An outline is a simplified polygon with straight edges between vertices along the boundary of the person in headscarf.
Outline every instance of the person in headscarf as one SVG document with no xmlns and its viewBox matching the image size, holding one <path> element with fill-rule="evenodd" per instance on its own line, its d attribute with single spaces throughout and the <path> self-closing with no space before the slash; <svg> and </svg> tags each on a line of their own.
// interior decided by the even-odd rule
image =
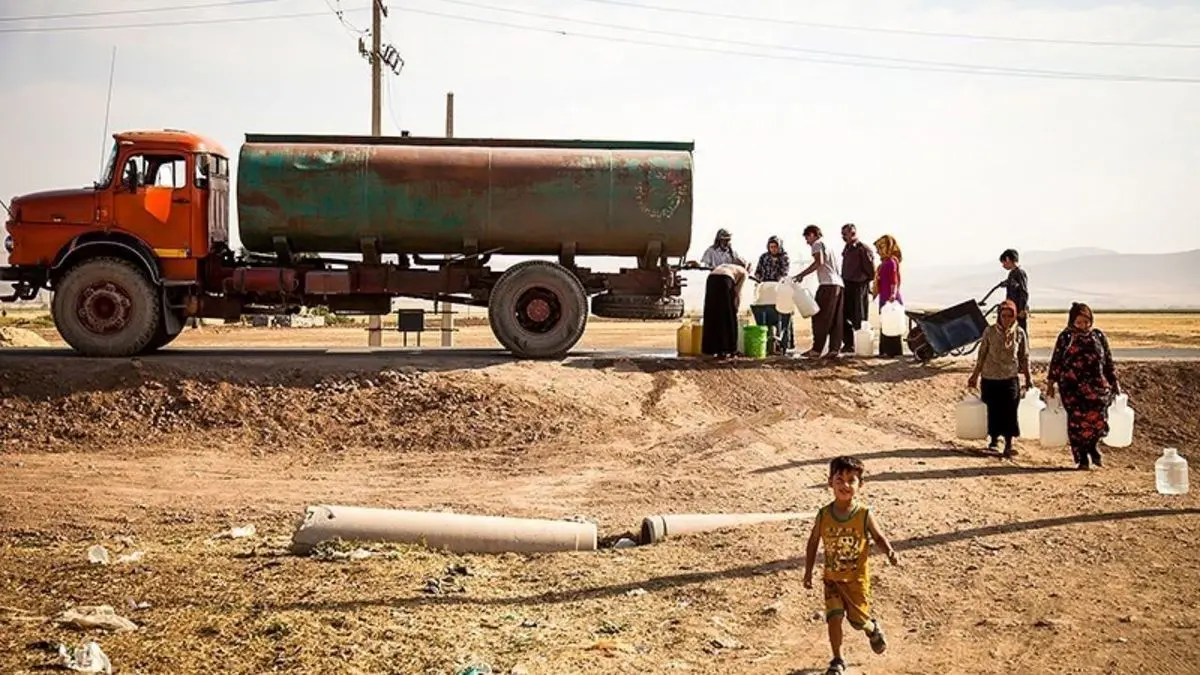
<svg viewBox="0 0 1200 675">
<path fill-rule="evenodd" d="M 702 329 L 701 352 L 706 355 L 723 358 L 735 355 L 737 351 L 737 332 L 739 328 L 737 317 L 740 305 L 741 292 L 745 281 L 749 274 L 746 268 L 735 263 L 721 264 L 711 271 L 707 277 Z"/>
<path fill-rule="evenodd" d="M 873 242 L 881 261 L 875 271 L 875 275 L 871 288 L 871 294 L 877 297 L 880 309 L 890 302 L 903 302 L 900 290 L 901 283 L 900 266 L 902 259 L 902 252 L 894 237 L 885 234 Z M 880 357 L 900 357 L 903 352 L 903 336 L 886 336 L 880 335 L 879 353 Z"/>
<path fill-rule="evenodd" d="M 985 331 L 979 347 L 976 365 L 968 381 L 968 387 L 972 389 L 979 387 L 982 401 L 987 407 L 987 424 L 990 450 L 996 451 L 1002 438 L 1004 442 L 1003 457 L 1014 458 L 1013 438 L 1019 436 L 1018 409 L 1021 393 L 1018 376 L 1023 377 L 1025 390 L 1032 386 L 1030 367 L 1028 337 L 1017 321 L 1017 307 L 1012 301 L 1006 300 L 1000 307 L 996 323 Z"/>
<path fill-rule="evenodd" d="M 760 256 L 753 275 L 760 282 L 779 282 L 788 276 L 790 268 L 790 259 L 779 236 L 771 236 L 767 243 L 767 251 Z M 792 314 L 781 314 L 776 311 L 774 304 L 751 305 L 751 310 L 759 326 L 776 327 L 781 353 L 795 348 Z"/>
<path fill-rule="evenodd" d="M 1121 392 L 1111 351 L 1106 335 L 1094 327 L 1094 316 L 1090 307 L 1083 303 L 1073 303 L 1069 312 L 1067 327 L 1059 334 L 1054 349 L 1048 375 L 1047 397 L 1054 397 L 1057 392 L 1068 417 L 1068 435 L 1074 461 L 1079 469 L 1087 469 L 1092 462 L 1099 468 L 1103 463 L 1097 444 L 1109 433 L 1107 410 L 1114 396 Z"/>
<path fill-rule="evenodd" d="M 715 268 L 724 264 L 736 264 L 745 269 L 749 269 L 749 263 L 732 249 L 731 242 L 731 233 L 722 227 L 717 233 L 713 245 L 706 249 L 701 259 L 701 263 L 704 267 Z"/>
</svg>

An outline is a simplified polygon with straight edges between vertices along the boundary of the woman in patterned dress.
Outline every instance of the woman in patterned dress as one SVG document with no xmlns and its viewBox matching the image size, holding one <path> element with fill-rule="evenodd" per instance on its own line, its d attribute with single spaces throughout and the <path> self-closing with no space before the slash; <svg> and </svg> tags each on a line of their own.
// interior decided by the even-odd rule
<svg viewBox="0 0 1200 675">
<path fill-rule="evenodd" d="M 772 235 L 767 241 L 767 250 L 759 258 L 753 274 L 759 282 L 778 282 L 789 276 L 790 258 L 783 246 L 782 238 Z M 752 305 L 751 310 L 759 326 L 776 327 L 781 352 L 785 353 L 795 348 L 792 314 L 779 314 L 773 303 L 764 305 Z"/>
<path fill-rule="evenodd" d="M 1099 468 L 1103 463 L 1097 444 L 1108 434 L 1107 408 L 1120 390 L 1114 363 L 1106 336 L 1099 330 L 1094 328 L 1094 314 L 1085 303 L 1073 303 L 1069 313 L 1068 326 L 1058 335 L 1049 369 L 1047 395 L 1053 397 L 1057 389 L 1068 416 L 1068 434 L 1074 460 L 1079 469 L 1087 469 L 1092 462 Z"/>
</svg>

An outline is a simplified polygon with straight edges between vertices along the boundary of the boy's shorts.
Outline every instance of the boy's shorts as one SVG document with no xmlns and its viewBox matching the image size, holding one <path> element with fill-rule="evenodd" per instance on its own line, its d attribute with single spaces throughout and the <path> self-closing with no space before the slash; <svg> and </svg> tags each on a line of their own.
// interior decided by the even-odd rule
<svg viewBox="0 0 1200 675">
<path fill-rule="evenodd" d="M 826 581 L 824 583 L 824 591 L 827 621 L 835 617 L 844 616 L 854 629 L 862 629 L 870 619 L 870 592 L 869 583 L 858 581 Z"/>
</svg>

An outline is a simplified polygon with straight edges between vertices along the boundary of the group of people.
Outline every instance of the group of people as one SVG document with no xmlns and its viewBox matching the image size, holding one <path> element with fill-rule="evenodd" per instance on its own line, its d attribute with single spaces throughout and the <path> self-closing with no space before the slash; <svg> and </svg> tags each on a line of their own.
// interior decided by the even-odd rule
<svg viewBox="0 0 1200 675">
<path fill-rule="evenodd" d="M 827 358 L 854 351 L 854 332 L 867 319 L 872 296 L 881 308 L 891 301 L 903 302 L 900 290 L 902 253 L 894 237 L 886 234 L 875 240 L 873 250 L 860 241 L 855 224 L 841 227 L 843 246 L 839 253 L 826 245 L 820 227 L 809 224 L 802 233 L 812 255 L 812 263 L 792 277 L 790 258 L 780 237 L 772 236 L 754 266 L 732 248 L 732 233 L 722 228 L 700 262 L 711 269 L 706 287 L 702 353 L 719 357 L 733 356 L 737 350 L 738 315 L 744 281 L 775 282 L 790 278 L 798 282 L 815 273 L 818 281 L 816 296 L 818 311 L 812 318 L 813 345 L 802 356 Z M 1024 392 L 1033 386 L 1030 366 L 1029 307 L 1029 280 L 1016 249 L 1006 249 L 998 258 L 1008 277 L 998 286 L 1005 287 L 1006 298 L 998 309 L 996 320 L 983 334 L 968 386 L 977 390 L 987 407 L 989 449 L 1009 458 L 1017 455 L 1012 440 L 1020 435 L 1017 411 Z M 1094 313 L 1085 303 L 1074 303 L 1070 309 L 1068 323 L 1056 339 L 1048 374 L 1047 397 L 1057 396 L 1068 416 L 1068 431 L 1074 462 L 1080 470 L 1103 465 L 1098 443 L 1108 434 L 1107 408 L 1121 390 L 1106 335 L 1094 326 Z M 775 327 L 781 352 L 796 348 L 791 314 L 779 314 L 773 305 L 751 305 L 756 324 Z M 879 356 L 894 357 L 902 355 L 902 337 L 880 336 Z"/>
<path fill-rule="evenodd" d="M 900 268 L 902 253 L 894 237 L 885 234 L 874 241 L 874 250 L 860 241 L 855 224 L 846 224 L 841 227 L 843 246 L 840 253 L 826 246 L 821 228 L 815 225 L 805 227 L 802 234 L 814 260 L 807 268 L 792 276 L 789 256 L 779 236 L 768 238 L 766 249 L 753 266 L 733 249 L 731 232 L 719 229 L 713 244 L 703 254 L 700 264 L 711 269 L 706 287 L 703 322 L 702 354 L 725 358 L 736 353 L 738 322 L 742 289 L 747 278 L 761 282 L 778 282 L 790 278 L 799 283 L 815 273 L 818 283 L 815 299 L 819 310 L 811 317 L 813 344 L 801 356 L 836 358 L 839 354 L 854 352 L 854 333 L 868 319 L 871 297 L 875 297 L 881 308 L 889 302 L 902 302 L 900 291 Z M 778 313 L 773 305 L 751 305 L 756 324 L 775 328 L 782 354 L 796 348 L 792 315 Z M 900 357 L 902 349 L 901 336 L 883 336 L 880 341 L 880 356 Z"/>
<path fill-rule="evenodd" d="M 1052 353 L 1047 380 L 1046 396 L 1052 398 L 1057 396 L 1068 416 L 1068 436 L 1074 462 L 1080 470 L 1103 465 L 1098 443 L 1109 433 L 1107 410 L 1114 397 L 1121 393 L 1111 349 L 1104 333 L 1096 327 L 1093 310 L 1086 303 L 1073 303 L 1069 311 L 1067 325 L 1058 335 Z M 989 449 L 997 451 L 1003 441 L 1002 456 L 1015 457 L 1013 438 L 1020 435 L 1018 411 L 1021 397 L 1033 385 L 1030 367 L 1030 341 L 1028 330 L 1029 283 L 1027 275 L 1020 265 L 1018 252 L 1010 248 L 1000 255 L 1000 263 L 1009 273 L 1002 285 L 1006 290 L 1006 299 L 1000 306 L 995 323 L 986 330 L 980 342 L 975 367 L 968 381 L 968 388 L 979 388 L 981 400 L 986 404 Z"/>
</svg>

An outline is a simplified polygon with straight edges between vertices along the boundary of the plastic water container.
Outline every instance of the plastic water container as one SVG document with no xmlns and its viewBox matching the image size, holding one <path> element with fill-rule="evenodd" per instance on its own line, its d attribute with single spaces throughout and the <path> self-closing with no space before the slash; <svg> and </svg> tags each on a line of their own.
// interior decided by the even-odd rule
<svg viewBox="0 0 1200 675">
<path fill-rule="evenodd" d="M 821 311 L 812 292 L 808 289 L 799 284 L 793 284 L 793 300 L 798 309 L 800 315 L 804 318 L 809 318 Z"/>
<path fill-rule="evenodd" d="M 874 353 L 874 335 L 869 322 L 862 322 L 860 328 L 854 332 L 853 336 L 854 342 L 855 354 L 860 357 L 871 357 Z"/>
<path fill-rule="evenodd" d="M 690 356 L 694 356 L 692 340 L 693 324 L 689 321 L 685 321 L 677 330 L 677 355 L 683 357 Z"/>
<path fill-rule="evenodd" d="M 956 406 L 956 436 L 962 440 L 981 440 L 987 438 L 987 413 L 986 406 L 981 400 L 978 395 L 968 392 Z"/>
<path fill-rule="evenodd" d="M 745 330 L 744 330 L 748 323 L 747 319 L 739 318 L 738 321 L 736 349 L 737 353 L 743 355 L 746 353 L 744 340 Z"/>
<path fill-rule="evenodd" d="M 778 286 L 778 282 L 770 281 L 760 282 L 756 287 L 754 305 L 771 305 L 775 304 Z"/>
<path fill-rule="evenodd" d="M 1128 404 L 1128 397 L 1124 394 L 1120 394 L 1115 397 L 1108 410 L 1109 433 L 1101 440 L 1105 445 L 1117 448 L 1129 447 L 1133 441 L 1133 432 L 1135 417 L 1135 411 Z"/>
<path fill-rule="evenodd" d="M 765 358 L 767 354 L 767 345 L 768 331 L 767 327 L 755 325 L 746 325 L 741 328 L 740 332 L 743 336 L 744 344 L 744 353 L 747 357 L 759 359 Z"/>
<path fill-rule="evenodd" d="M 703 334 L 703 322 L 692 322 L 691 333 L 691 337 L 692 341 L 691 346 L 691 355 L 698 356 L 702 354 Z"/>
<path fill-rule="evenodd" d="M 892 337 L 897 337 L 904 334 L 907 322 L 904 306 L 897 302 L 889 302 L 881 308 L 880 313 L 881 332 L 883 336 Z"/>
<path fill-rule="evenodd" d="M 796 284 L 790 279 L 786 279 L 778 283 L 775 296 L 775 308 L 778 313 L 783 314 L 793 314 L 796 310 L 795 300 L 793 288 Z"/>
<path fill-rule="evenodd" d="M 1039 413 L 1039 441 L 1041 446 L 1059 448 L 1069 445 L 1069 438 L 1067 429 L 1068 415 L 1058 398 L 1052 397 L 1047 400 L 1046 408 Z"/>
<path fill-rule="evenodd" d="M 1158 493 L 1166 495 L 1182 495 L 1187 494 L 1189 489 L 1188 466 L 1186 459 L 1178 455 L 1177 448 L 1165 448 L 1161 457 L 1155 463 L 1156 486 Z"/>
<path fill-rule="evenodd" d="M 1029 439 L 1040 439 L 1040 419 L 1041 411 L 1047 407 L 1042 399 L 1040 390 L 1032 386 L 1025 394 L 1018 407 L 1018 424 L 1020 431 L 1020 438 Z"/>
</svg>

